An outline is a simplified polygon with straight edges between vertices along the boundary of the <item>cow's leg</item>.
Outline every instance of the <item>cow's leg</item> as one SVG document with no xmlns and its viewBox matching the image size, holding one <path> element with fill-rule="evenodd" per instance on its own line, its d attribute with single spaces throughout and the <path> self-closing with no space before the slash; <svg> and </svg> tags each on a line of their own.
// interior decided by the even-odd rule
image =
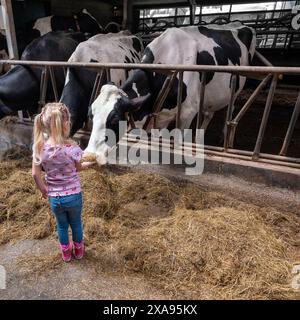
<svg viewBox="0 0 300 320">
<path fill-rule="evenodd" d="M 200 129 L 206 130 L 213 117 L 214 113 L 215 112 L 205 112 L 204 115 L 204 119 L 201 125 Z"/>
</svg>

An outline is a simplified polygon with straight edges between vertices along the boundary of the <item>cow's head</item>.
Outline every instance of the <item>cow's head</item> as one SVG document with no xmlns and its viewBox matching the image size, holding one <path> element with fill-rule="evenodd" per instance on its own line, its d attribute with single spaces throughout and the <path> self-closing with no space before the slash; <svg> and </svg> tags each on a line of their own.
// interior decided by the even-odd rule
<svg viewBox="0 0 300 320">
<path fill-rule="evenodd" d="M 78 21 L 80 27 L 80 31 L 84 32 L 82 33 L 90 34 L 91 36 L 95 35 L 99 33 L 103 33 L 103 28 L 99 23 L 95 17 L 85 9 L 83 9 L 83 10 L 75 14 L 74 15 L 74 16 Z"/>
<path fill-rule="evenodd" d="M 88 146 L 85 150 L 85 155 L 96 157 L 98 163 L 103 164 L 107 162 L 107 156 L 109 152 L 119 140 L 125 132 L 119 132 L 119 122 L 127 120 L 127 114 L 135 111 L 142 107 L 150 97 L 150 93 L 145 96 L 130 99 L 125 92 L 113 84 L 107 84 L 102 87 L 100 94 L 91 107 L 88 114 L 93 121 L 93 127 Z"/>
</svg>

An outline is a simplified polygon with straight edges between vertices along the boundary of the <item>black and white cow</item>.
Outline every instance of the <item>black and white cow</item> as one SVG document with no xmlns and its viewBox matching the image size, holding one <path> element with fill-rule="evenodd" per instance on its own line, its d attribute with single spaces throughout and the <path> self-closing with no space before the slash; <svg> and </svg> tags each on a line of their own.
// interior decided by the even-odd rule
<svg viewBox="0 0 300 320">
<path fill-rule="evenodd" d="M 99 34 L 80 44 L 70 58 L 68 62 L 89 62 L 112 63 L 135 63 L 140 62 L 143 49 L 141 40 L 135 36 L 123 31 L 119 33 Z M 97 73 L 95 70 L 78 68 L 69 68 L 67 71 L 66 81 L 60 101 L 66 104 L 70 112 L 72 123 L 71 134 L 73 134 L 82 127 L 87 118 L 89 104 Z M 121 86 L 126 81 L 126 72 L 123 70 L 111 70 L 111 80 Z"/>
<path fill-rule="evenodd" d="M 34 68 L 18 65 L 13 68 L 7 73 L 0 77 L 0 119 L 11 114 L 15 111 L 21 109 L 26 109 L 35 112 L 39 98 L 40 88 L 40 82 L 42 70 L 41 68 Z M 76 32 L 51 32 L 35 40 L 27 46 L 21 58 L 23 60 L 61 61 L 67 61 L 80 42 L 85 40 L 84 34 Z M 60 94 L 64 85 L 64 76 L 62 68 L 54 70 L 57 86 Z M 48 93 L 51 93 L 50 88 Z"/>
<path fill-rule="evenodd" d="M 66 31 L 81 32 L 85 34 L 86 38 L 85 40 L 94 35 L 100 33 L 105 33 L 102 27 L 96 19 L 85 8 L 83 10 L 77 13 L 70 17 L 68 17 L 57 15 L 53 15 L 45 17 L 32 21 L 26 23 L 24 27 L 17 29 L 17 39 L 19 55 L 21 56 L 27 45 L 32 41 L 44 35 L 49 32 L 54 31 Z"/>
<path fill-rule="evenodd" d="M 157 38 L 146 47 L 142 61 L 143 63 L 166 64 L 207 65 L 248 65 L 254 54 L 255 48 L 255 35 L 253 29 L 245 26 L 238 21 L 223 25 L 206 25 L 167 29 L 162 35 Z M 109 128 L 117 132 L 118 121 L 125 120 L 125 112 L 131 112 L 138 127 L 143 125 L 147 116 L 152 110 L 153 104 L 161 88 L 166 76 L 155 72 L 150 72 L 140 69 L 135 71 L 120 89 L 114 85 L 107 85 L 103 86 L 100 94 L 91 107 L 91 112 L 93 116 L 93 128 L 88 146 L 85 151 L 90 154 L 96 154 L 101 163 L 106 156 L 110 148 L 105 142 L 105 129 Z M 213 116 L 214 112 L 228 105 L 230 98 L 230 92 L 231 74 L 208 72 L 206 82 L 203 129 L 205 129 Z M 198 111 L 200 95 L 200 80 L 199 73 L 193 72 L 185 72 L 183 79 L 184 83 L 183 88 L 182 103 L 180 124 L 182 129 L 189 128 Z M 177 111 L 177 97 L 178 79 L 174 84 L 156 120 L 157 128 L 166 128 L 175 118 Z M 242 89 L 245 82 L 245 77 L 238 76 L 236 96 Z"/>
<path fill-rule="evenodd" d="M 40 36 L 41 36 L 51 31 L 56 31 L 71 30 L 90 34 L 92 36 L 103 32 L 103 28 L 92 14 L 90 14 L 85 8 L 80 12 L 75 14 L 71 17 L 68 17 L 56 15 L 49 16 L 37 19 L 34 24 L 33 29 L 38 31 Z"/>
</svg>

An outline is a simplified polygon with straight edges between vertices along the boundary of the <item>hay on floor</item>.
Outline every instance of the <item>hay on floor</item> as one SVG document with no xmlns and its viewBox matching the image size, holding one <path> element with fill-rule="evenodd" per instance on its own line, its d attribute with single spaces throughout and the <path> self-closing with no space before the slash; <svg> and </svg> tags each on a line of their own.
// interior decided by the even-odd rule
<svg viewBox="0 0 300 320">
<path fill-rule="evenodd" d="M 83 219 L 87 258 L 95 261 L 95 265 L 103 270 L 127 273 L 138 273 L 160 289 L 166 290 L 176 298 L 207 299 L 297 299 L 300 295 L 290 287 L 292 264 L 300 261 L 300 218 L 292 213 L 279 211 L 271 207 L 263 208 L 228 197 L 218 193 L 207 192 L 198 186 L 188 183 L 179 183 L 155 174 L 129 173 L 118 174 L 90 169 L 80 173 L 84 199 Z M 0 163 L 0 244 L 21 239 L 39 239 L 56 236 L 55 223 L 46 200 L 42 200 L 33 183 L 29 164 L 23 160 L 11 160 Z M 43 268 L 47 267 L 47 260 L 42 259 Z M 53 262 L 51 257 L 49 264 Z"/>
</svg>

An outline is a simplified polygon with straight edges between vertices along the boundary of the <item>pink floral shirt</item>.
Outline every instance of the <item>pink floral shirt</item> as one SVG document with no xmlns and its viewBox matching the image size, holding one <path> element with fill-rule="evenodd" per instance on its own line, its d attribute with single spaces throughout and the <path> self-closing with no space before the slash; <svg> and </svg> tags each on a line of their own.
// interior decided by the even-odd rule
<svg viewBox="0 0 300 320">
<path fill-rule="evenodd" d="M 65 196 L 82 192 L 81 191 L 80 180 L 76 170 L 75 163 L 80 161 L 83 153 L 82 149 L 77 145 L 70 145 L 58 146 L 54 147 L 46 143 L 45 143 L 42 149 L 41 156 L 41 164 L 44 169 L 46 173 L 45 179 L 48 187 L 48 196 Z"/>
</svg>

